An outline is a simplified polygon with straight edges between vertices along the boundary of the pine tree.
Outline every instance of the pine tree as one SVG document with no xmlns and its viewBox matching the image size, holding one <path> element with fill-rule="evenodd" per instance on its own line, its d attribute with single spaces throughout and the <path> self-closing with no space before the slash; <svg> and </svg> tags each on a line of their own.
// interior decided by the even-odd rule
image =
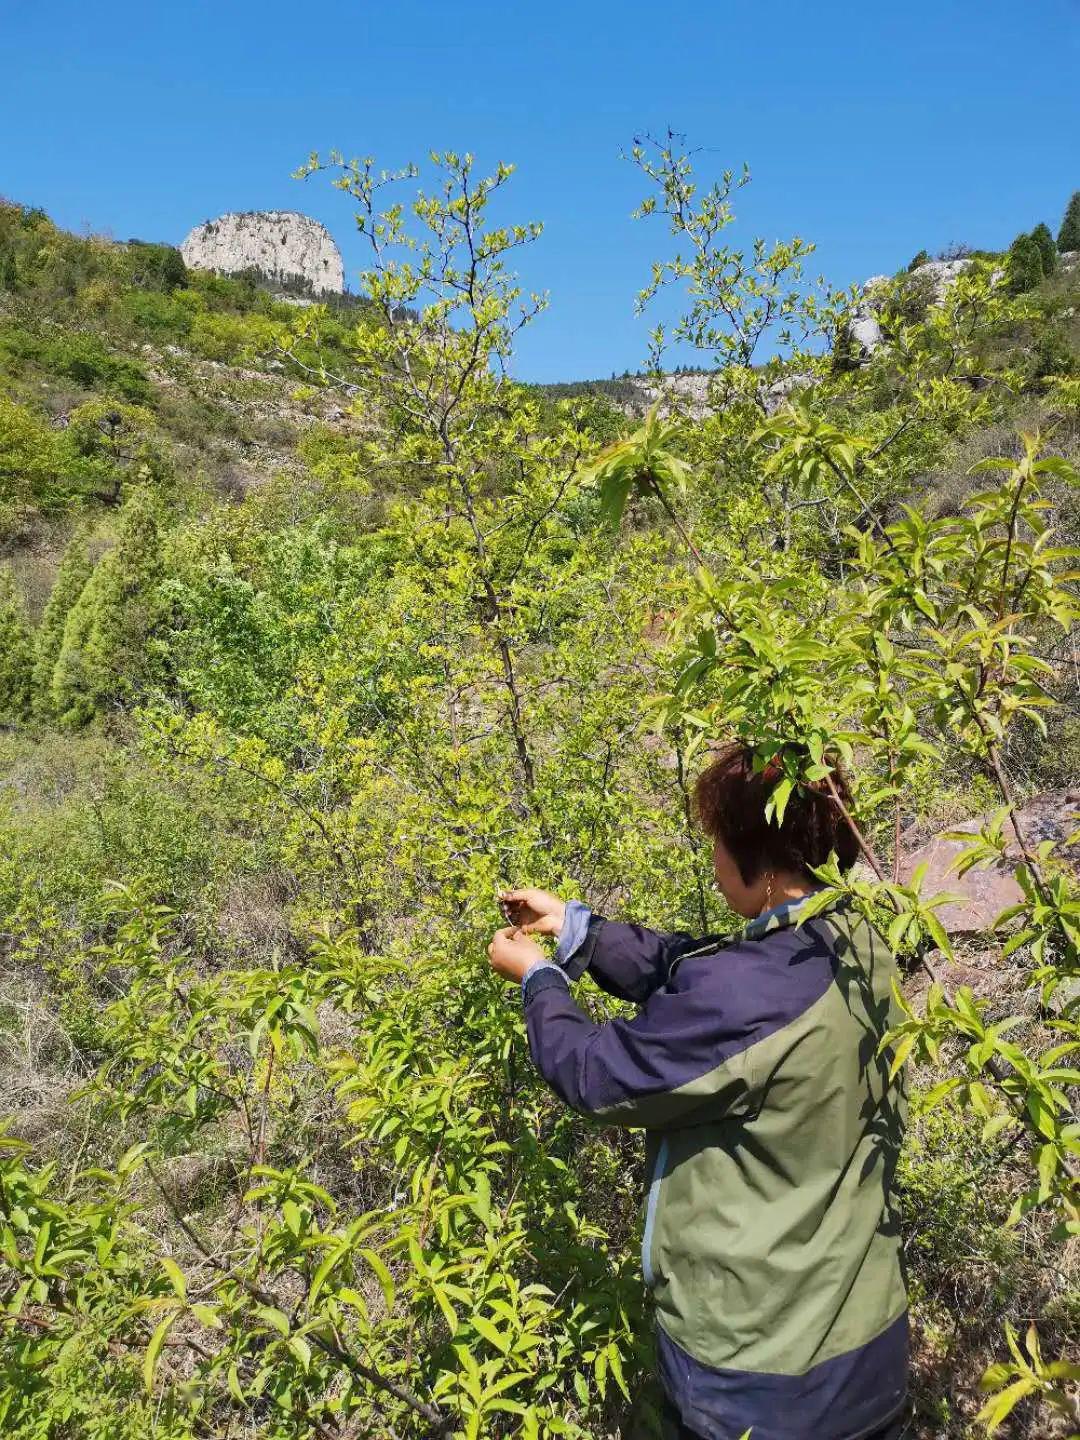
<svg viewBox="0 0 1080 1440">
<path fill-rule="evenodd" d="M 1075 191 L 1072 196 L 1067 206 L 1057 239 L 1057 250 L 1062 253 L 1080 250 L 1080 191 Z"/>
<path fill-rule="evenodd" d="M 69 614 L 79 598 L 92 572 L 85 536 L 78 532 L 70 542 L 64 554 L 35 638 L 35 655 L 33 671 L 33 703 L 35 712 L 43 718 L 52 714 L 51 695 L 52 680 L 63 639 L 65 626 Z"/>
<path fill-rule="evenodd" d="M 107 706 L 130 696 L 144 670 L 146 640 L 152 625 L 155 588 L 162 571 L 157 518 L 151 498 L 143 491 L 137 491 L 125 505 L 118 544 L 100 560 L 67 616 L 50 687 L 49 705 L 64 726 L 81 727 Z"/>
<path fill-rule="evenodd" d="M 1050 276 L 1055 272 L 1058 262 L 1058 252 L 1049 228 L 1043 223 L 1039 223 L 1031 233 L 1031 238 L 1038 246 L 1042 260 L 1043 272 L 1044 276 Z"/>
<path fill-rule="evenodd" d="M 30 712 L 33 646 L 21 599 L 9 570 L 5 568 L 0 571 L 0 723 L 10 724 L 27 718 Z"/>
<path fill-rule="evenodd" d="M 1009 292 L 1014 295 L 1022 294 L 1036 287 L 1043 278 L 1043 259 L 1037 242 L 1028 234 L 1021 234 L 1016 237 L 1009 249 L 1006 260 Z"/>
</svg>

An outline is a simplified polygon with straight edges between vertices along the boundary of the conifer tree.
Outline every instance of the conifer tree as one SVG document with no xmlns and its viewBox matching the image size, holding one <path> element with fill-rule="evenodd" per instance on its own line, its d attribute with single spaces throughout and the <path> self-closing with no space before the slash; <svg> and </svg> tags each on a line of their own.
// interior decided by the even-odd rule
<svg viewBox="0 0 1080 1440">
<path fill-rule="evenodd" d="M 21 599 L 9 570 L 5 568 L 0 571 L 0 722 L 9 724 L 27 718 L 30 709 L 33 650 L 30 633 Z"/>
<path fill-rule="evenodd" d="M 50 706 L 63 725 L 80 727 L 108 705 L 129 696 L 143 671 L 146 639 L 152 626 L 154 593 L 162 571 L 156 513 L 150 495 L 140 490 L 125 504 L 118 544 L 100 560 L 67 616 L 50 688 Z"/>
<path fill-rule="evenodd" d="M 1062 253 L 1080 250 L 1080 190 L 1074 192 L 1067 206 L 1057 239 L 1057 250 Z"/>
<path fill-rule="evenodd" d="M 1044 276 L 1052 275 L 1056 270 L 1058 262 L 1058 253 L 1051 233 L 1046 223 L 1039 223 L 1031 233 L 1031 238 L 1038 246 L 1042 260 Z"/>
<path fill-rule="evenodd" d="M 78 600 L 92 572 L 85 536 L 77 532 L 66 549 L 36 634 L 33 673 L 33 707 L 38 715 L 44 717 L 52 714 L 51 695 L 52 680 L 62 643 L 68 615 Z"/>
<path fill-rule="evenodd" d="M 1007 256 L 1008 287 L 1011 294 L 1018 295 L 1031 290 L 1040 283 L 1044 275 L 1043 258 L 1037 241 L 1029 234 L 1022 234 L 1017 236 L 1010 247 Z"/>
</svg>

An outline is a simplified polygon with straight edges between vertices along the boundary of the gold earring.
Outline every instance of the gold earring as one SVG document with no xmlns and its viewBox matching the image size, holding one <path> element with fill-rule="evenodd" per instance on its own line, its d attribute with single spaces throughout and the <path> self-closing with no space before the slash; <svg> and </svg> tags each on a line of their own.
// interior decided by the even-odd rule
<svg viewBox="0 0 1080 1440">
<path fill-rule="evenodd" d="M 771 871 L 767 877 L 766 894 L 766 910 L 772 908 L 772 897 L 773 875 Z"/>
</svg>

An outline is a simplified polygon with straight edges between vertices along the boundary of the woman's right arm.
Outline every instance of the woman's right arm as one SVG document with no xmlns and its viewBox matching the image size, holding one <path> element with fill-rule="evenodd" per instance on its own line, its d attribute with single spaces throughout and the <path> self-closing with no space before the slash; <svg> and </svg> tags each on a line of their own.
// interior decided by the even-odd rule
<svg viewBox="0 0 1080 1440">
<path fill-rule="evenodd" d="M 641 1003 L 667 982 L 673 960 L 697 943 L 688 932 L 659 932 L 640 925 L 606 919 L 578 900 L 565 903 L 552 893 L 534 889 L 507 891 L 500 897 L 506 904 L 512 920 L 526 932 L 560 936 L 555 958 L 569 979 L 578 979 L 587 969 L 602 989 L 620 999 Z"/>
</svg>

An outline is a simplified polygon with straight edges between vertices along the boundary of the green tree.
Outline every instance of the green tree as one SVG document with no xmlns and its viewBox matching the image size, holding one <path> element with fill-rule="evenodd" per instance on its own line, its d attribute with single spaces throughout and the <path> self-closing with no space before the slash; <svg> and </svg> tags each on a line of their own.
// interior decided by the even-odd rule
<svg viewBox="0 0 1080 1440">
<path fill-rule="evenodd" d="M 1006 261 L 1009 292 L 1013 295 L 1023 294 L 1035 288 L 1044 276 L 1043 258 L 1039 245 L 1031 235 L 1025 233 L 1016 237 L 1007 253 Z"/>
<path fill-rule="evenodd" d="M 1057 238 L 1057 248 L 1060 253 L 1080 251 L 1080 189 L 1070 197 Z"/>
<path fill-rule="evenodd" d="M 67 618 L 80 597 L 92 571 L 85 536 L 77 532 L 66 549 L 35 637 L 32 685 L 34 710 L 41 716 L 52 714 L 52 681 L 62 644 Z"/>
<path fill-rule="evenodd" d="M 130 239 L 127 246 L 133 282 L 142 288 L 159 289 L 167 293 L 185 284 L 187 280 L 187 269 L 181 253 L 177 248 L 163 244 Z"/>
<path fill-rule="evenodd" d="M 162 573 L 158 520 L 154 504 L 145 490 L 137 491 L 124 507 L 118 544 L 103 556 L 68 613 L 50 687 L 49 704 L 62 723 L 73 728 L 84 724 L 108 705 L 131 695 L 145 668 L 145 643 L 152 627 L 156 587 Z"/>
<path fill-rule="evenodd" d="M 771 244 L 757 236 L 748 252 L 725 244 L 724 233 L 735 220 L 731 197 L 751 182 L 747 165 L 738 177 L 730 170 L 704 191 L 698 187 L 690 154 L 681 151 L 682 137 L 669 130 L 664 139 L 636 138 L 629 157 L 653 187 L 634 213 L 636 218 L 655 216 L 665 219 L 678 248 L 671 259 L 653 264 L 650 282 L 638 293 L 636 309 L 641 314 L 663 289 L 675 286 L 688 296 L 688 307 L 668 333 L 662 322 L 650 334 L 650 366 L 655 373 L 661 372 L 664 352 L 670 340 L 690 346 L 717 363 L 749 370 L 766 336 L 773 335 L 782 349 L 791 349 L 794 333 L 816 329 L 818 318 L 817 295 L 804 278 L 804 264 L 815 248 L 798 236 Z"/>
<path fill-rule="evenodd" d="M 1058 252 L 1048 226 L 1044 223 L 1039 223 L 1031 233 L 1031 238 L 1038 247 L 1041 255 L 1044 276 L 1048 276 L 1054 273 L 1058 264 Z"/>
<path fill-rule="evenodd" d="M 0 570 L 0 722 L 9 724 L 26 718 L 30 711 L 33 652 L 30 634 L 21 599 L 10 570 L 5 567 Z"/>
</svg>

